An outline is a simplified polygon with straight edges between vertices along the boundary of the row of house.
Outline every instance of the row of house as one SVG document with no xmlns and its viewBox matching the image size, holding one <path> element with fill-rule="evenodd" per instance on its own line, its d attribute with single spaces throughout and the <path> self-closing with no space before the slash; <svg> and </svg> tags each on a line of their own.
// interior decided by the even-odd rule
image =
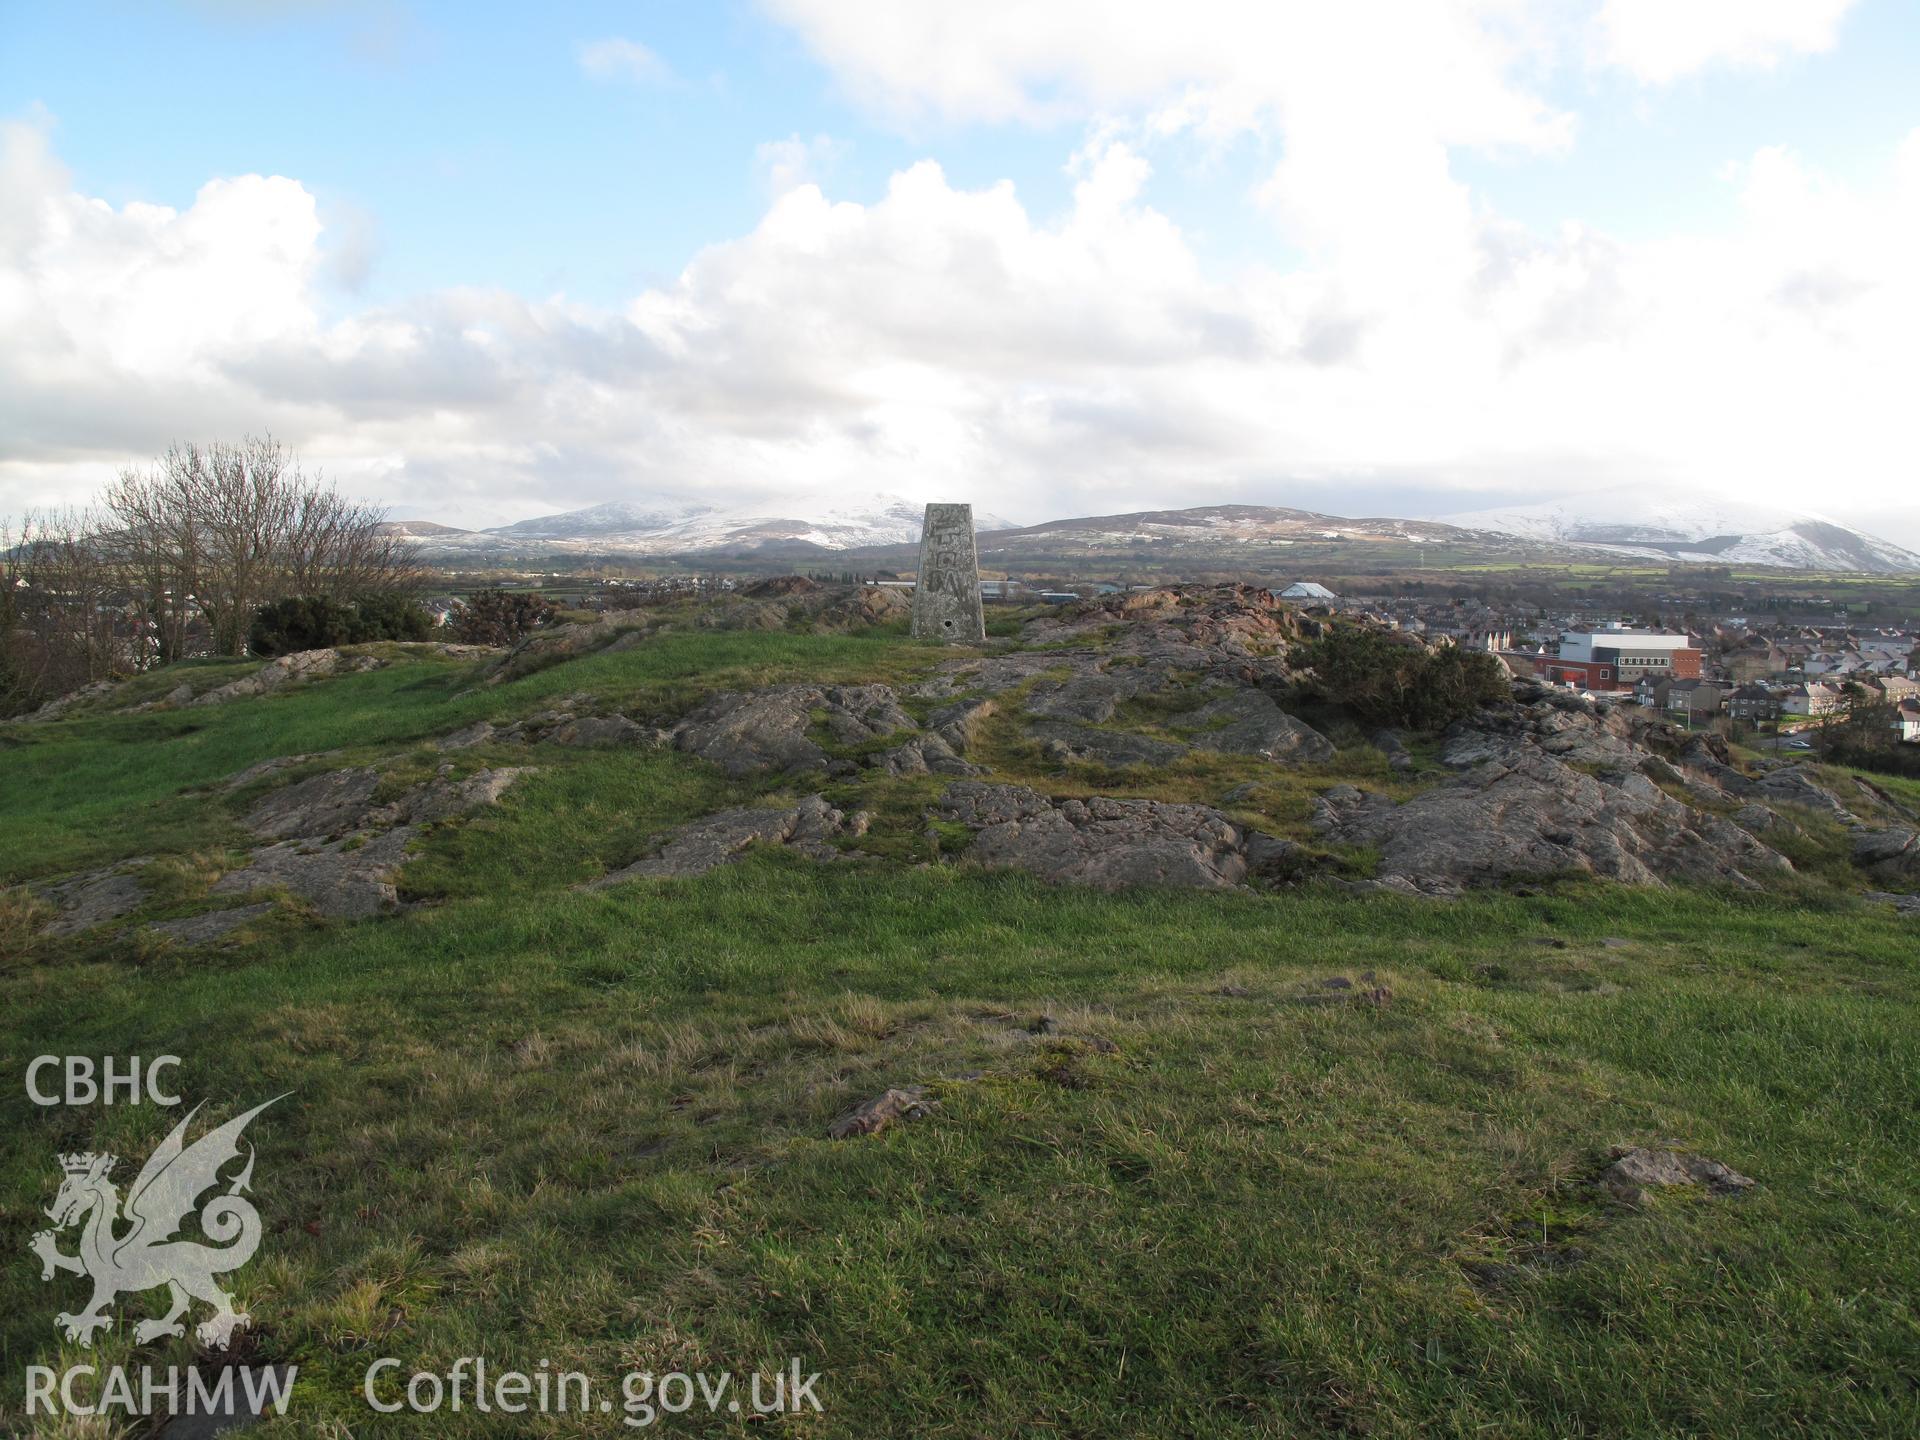
<svg viewBox="0 0 1920 1440">
<path fill-rule="evenodd" d="M 1634 687 L 1634 698 L 1638 704 L 1699 720 L 1724 713 L 1734 720 L 1756 725 L 1769 721 L 1814 720 L 1845 711 L 1849 698 L 1839 687 L 1812 681 L 1777 686 L 1754 680 L 1742 684 L 1694 678 L 1664 680 L 1645 675 Z M 1869 702 L 1890 703 L 1901 741 L 1920 741 L 1920 682 L 1905 676 L 1866 677 L 1852 682 Z"/>
</svg>

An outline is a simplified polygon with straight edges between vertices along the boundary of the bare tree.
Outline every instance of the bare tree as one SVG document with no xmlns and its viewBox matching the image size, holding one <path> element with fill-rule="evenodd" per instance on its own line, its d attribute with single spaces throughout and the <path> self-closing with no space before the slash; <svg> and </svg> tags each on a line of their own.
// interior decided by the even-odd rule
<svg viewBox="0 0 1920 1440">
<path fill-rule="evenodd" d="M 104 508 L 111 522 L 103 541 L 145 613 L 155 640 L 154 662 L 164 665 L 191 653 L 193 632 L 198 613 L 196 594 L 201 574 L 202 536 L 195 512 L 190 460 L 178 446 L 163 459 L 161 471 L 152 475 L 124 468 L 104 496 Z"/>
<path fill-rule="evenodd" d="M 10 535 L 0 535 L 0 583 L 6 593 L 0 603 L 0 682 L 13 706 L 33 703 L 134 666 L 145 638 L 130 611 L 117 569 L 96 542 L 97 522 L 84 512 L 62 511 L 27 516 L 16 543 Z"/>
<path fill-rule="evenodd" d="M 115 522 L 114 547 L 132 585 L 137 587 L 161 637 L 161 662 L 187 654 L 196 617 L 203 620 L 215 654 L 242 655 L 251 618 L 263 603 L 298 594 L 342 600 L 405 587 L 419 578 L 402 541 L 382 531 L 382 512 L 342 497 L 331 487 L 307 477 L 281 444 L 270 437 L 247 437 L 237 444 L 175 445 L 152 472 L 123 471 L 105 502 Z"/>
</svg>

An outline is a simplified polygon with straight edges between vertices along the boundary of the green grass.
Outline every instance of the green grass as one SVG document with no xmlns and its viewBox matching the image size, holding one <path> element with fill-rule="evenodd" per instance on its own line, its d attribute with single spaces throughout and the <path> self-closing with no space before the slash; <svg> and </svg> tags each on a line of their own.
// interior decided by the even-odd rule
<svg viewBox="0 0 1920 1440">
<path fill-rule="evenodd" d="M 485 816 L 430 831 L 403 884 L 420 906 L 390 920 L 321 928 L 288 916 L 257 942 L 192 954 L 119 939 L 44 946 L 8 965 L 0 1046 L 14 1075 L 34 1053 L 182 1055 L 181 1089 L 223 1115 L 291 1089 L 255 1126 L 266 1242 L 237 1285 L 258 1321 L 257 1354 L 300 1363 L 294 1414 L 256 1435 L 614 1434 L 605 1417 L 377 1417 L 358 1398 L 372 1356 L 439 1371 L 463 1354 L 529 1370 L 543 1357 L 612 1387 L 628 1369 L 773 1369 L 792 1354 L 820 1373 L 824 1415 L 782 1423 L 804 1435 L 1902 1435 L 1920 1426 L 1917 948 L 1910 923 L 1832 894 L 1747 896 L 1570 885 L 1440 905 L 1306 888 L 1275 895 L 1065 891 L 956 864 L 815 864 L 768 856 L 690 882 L 571 888 L 634 857 L 664 826 L 755 792 L 676 755 L 533 749 L 474 755 L 542 767 Z M 0 878 L 232 843 L 231 801 L 187 793 L 262 757 L 315 750 L 411 759 L 425 737 L 590 690 L 645 713 L 722 684 L 909 675 L 929 654 L 893 640 L 677 634 L 477 692 L 467 666 L 417 662 L 220 709 L 63 721 L 0 753 Z M 183 1342 L 133 1347 L 134 1298 L 93 1355 L 58 1344 L 51 1316 L 84 1298 L 74 1276 L 46 1286 L 21 1249 L 53 1192 L 56 1151 L 108 1147 L 137 1163 L 178 1114 L 144 1107 L 39 1110 L 13 1085 L 0 1094 L 0 1191 L 16 1260 L 0 1270 L 3 1365 L 188 1360 Z M 1637 1212 L 1601 1201 L 1591 1184 L 1608 1144 L 1665 1140 L 1720 1158 L 1761 1182 L 1741 1200 L 1674 1193 Z M 834 1143 L 825 1126 L 848 1105 L 893 1084 L 927 1084 L 940 1108 L 880 1138 Z M 906 860 L 937 781 L 877 790 L 876 845 Z M 1386 1006 L 1344 1003 L 1324 978 L 1389 986 Z M 685 1416 L 681 1432 L 744 1433 L 757 1425 Z M 185 863 L 167 904 L 193 893 Z M 10 1381 L 0 1428 L 20 1419 Z"/>
</svg>

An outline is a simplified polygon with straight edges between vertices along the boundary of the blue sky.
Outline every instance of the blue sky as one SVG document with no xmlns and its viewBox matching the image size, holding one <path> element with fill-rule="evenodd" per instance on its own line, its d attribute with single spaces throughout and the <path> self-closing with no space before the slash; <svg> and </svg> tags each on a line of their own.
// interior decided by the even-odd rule
<svg viewBox="0 0 1920 1440">
<path fill-rule="evenodd" d="M 1457 409 L 1533 406 L 1550 385 L 1619 383 L 1621 408 L 1662 408 L 1635 390 L 1639 347 L 1671 355 L 1674 337 L 1632 317 L 1676 312 L 1659 285 L 1693 291 L 1674 246 L 1698 243 L 1778 270 L 1756 294 L 1909 295 L 1910 275 L 1867 273 L 1881 257 L 1840 251 L 1849 206 L 1899 206 L 1900 149 L 1920 126 L 1920 7 L 1894 0 L 1457 0 L 1442 31 L 1386 0 L 1370 35 L 1322 25 L 1309 7 L 1196 4 L 1160 39 L 1166 8 L 1091 7 L 897 6 L 898 26 L 825 2 L 496 5 L 202 2 L 0 6 L 0 114 L 42 159 L 15 165 L 70 203 L 102 203 L 126 224 L 98 242 L 176 256 L 183 236 L 138 220 L 143 205 L 190 215 L 208 182 L 284 176 L 297 191 L 249 196 L 245 221 L 282 236 L 309 203 L 320 230 L 249 279 L 272 290 L 168 362 L 205 381 L 177 403 L 154 394 L 153 443 L 167 413 L 238 430 L 272 422 L 406 509 L 448 482 L 462 511 L 487 519 L 642 490 L 681 498 L 730 481 L 766 493 L 788 483 L 743 394 L 726 391 L 741 354 L 702 352 L 703 336 L 815 354 L 773 377 L 796 451 L 793 487 L 875 486 L 957 443 L 1034 510 L 1101 488 L 1145 502 L 1262 498 L 1281 478 L 1437 512 L 1522 497 L 1548 469 L 1564 484 L 1701 477 L 1739 395 L 1719 395 L 1695 435 L 1671 414 L 1615 447 L 1591 435 L 1474 435 L 1429 416 L 1419 440 L 1373 443 L 1367 417 L 1421 410 L 1408 376 L 1450 341 L 1485 364 Z M 874 246 L 919 234 L 951 264 L 957 235 L 993 253 L 993 304 L 1017 298 L 1029 348 L 961 364 L 902 340 L 901 310 L 929 313 L 973 276 L 876 263 Z M 0 510 L 73 493 L 150 439 L 132 420 L 91 441 L 79 386 L 41 408 L 40 441 L 0 452 Z M 340 398 L 383 383 L 367 336 L 407 330 L 406 346 L 470 377 L 475 414 L 454 424 L 444 395 L 422 397 L 442 435 Z M 1138 309 L 1132 329 L 1087 328 L 1083 355 L 1031 298 L 1060 292 L 1049 236 L 1111 273 L 1088 283 Z M 1200 415 L 1187 434 L 1099 445 L 1100 463 L 1036 498 L 1033 477 L 1059 470 L 1088 414 L 1177 406 Z M 1850 450 L 1867 508 L 1905 506 L 1912 456 Z M 557 459 L 528 453 L 526 431 L 478 434 L 494 400 L 521 418 L 565 410 Z M 1764 235 L 1752 232 L 1761 182 L 1836 208 L 1821 234 L 1803 233 L 1788 199 Z M 802 178 L 858 209 L 861 226 L 778 211 L 781 186 Z M 34 280 L 37 334 L 80 335 L 71 287 Z M 1729 456 L 1719 488 L 1793 498 L 1793 474 Z M 1828 311 L 1818 332 L 1872 371 L 1881 331 Z M 783 335 L 737 299 L 765 287 L 794 313 L 845 290 Z M 118 335 L 91 351 L 106 384 L 155 349 Z M 586 394 L 646 410 L 649 423 L 595 434 Z M 945 187 L 887 207 L 896 176 L 935 161 Z M 29 277 L 45 276 L 65 233 L 56 225 L 15 256 Z M 251 380 L 325 362 L 326 384 L 299 395 Z M 1522 385 L 1513 369 L 1573 325 L 1575 346 Z M 1416 334 L 1404 319 L 1449 284 L 1467 298 Z M 588 46 L 642 47 L 658 64 L 591 66 Z M 1489 300 L 1486 254 L 1517 259 L 1509 295 Z M 1008 181 L 1028 227 L 1011 226 L 981 197 Z M 1075 188 L 1097 171 L 1117 207 L 1106 221 Z M 956 401 L 944 410 L 912 377 L 945 369 Z M 1187 347 L 1179 316 L 1203 311 L 1217 344 Z M 1159 344 L 1167 354 L 1103 371 L 1101 355 Z M 101 265 L 116 278 L 150 269 L 133 255 Z M 1803 466 L 1814 416 L 1787 448 Z M 871 373 L 846 380 L 849 356 L 872 357 Z M 1444 76 L 1456 41 L 1471 75 Z M 1704 311 L 1696 365 L 1714 353 Z M 72 404 L 72 431 L 44 419 Z"/>
<path fill-rule="evenodd" d="M 253 4 L 200 4 L 7 5 L 0 37 L 0 95 L 9 114 L 38 104 L 54 117 L 58 151 L 87 194 L 185 206 L 208 177 L 255 172 L 296 176 L 321 198 L 324 216 L 376 228 L 367 293 L 380 300 L 444 285 L 501 286 L 610 304 L 672 277 L 702 245 L 751 229 L 767 202 L 759 146 L 792 137 L 833 142 L 821 175 L 834 196 L 871 201 L 897 169 L 935 157 L 957 186 L 1011 179 L 1036 215 L 1059 210 L 1070 188 L 1062 167 L 1078 127 L 926 122 L 901 130 L 863 113 L 796 37 L 747 4 Z M 1878 0 L 1850 11 L 1834 53 L 1793 57 L 1770 71 L 1717 70 L 1653 94 L 1621 75 L 1591 76 L 1563 67 L 1542 91 L 1579 113 L 1576 143 L 1566 155 L 1470 155 L 1457 168 L 1505 213 L 1540 226 L 1575 218 L 1624 235 L 1657 233 L 1683 221 L 1714 224 L 1736 201 L 1719 168 L 1765 145 L 1790 143 L 1817 167 L 1844 176 L 1878 167 L 1920 115 L 1920 5 Z M 1285 255 L 1285 244 L 1243 203 L 1272 147 L 1246 135 L 1227 145 L 1169 144 L 1147 196 L 1189 228 L 1204 253 L 1223 262 Z M 643 43 L 671 72 L 655 82 L 583 75 L 580 47 L 611 36 Z"/>
</svg>

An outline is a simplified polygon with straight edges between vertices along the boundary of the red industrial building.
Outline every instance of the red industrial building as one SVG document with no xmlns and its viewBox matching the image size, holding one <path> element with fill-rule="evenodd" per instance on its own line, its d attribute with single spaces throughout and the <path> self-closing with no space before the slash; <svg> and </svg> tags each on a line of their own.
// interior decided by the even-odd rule
<svg viewBox="0 0 1920 1440">
<path fill-rule="evenodd" d="M 1536 675 L 1547 682 L 1595 692 L 1631 689 L 1643 676 L 1654 675 L 1675 679 L 1700 678 L 1701 652 L 1692 647 L 1689 636 L 1623 629 L 1563 633 L 1557 655 L 1532 657 Z"/>
</svg>

